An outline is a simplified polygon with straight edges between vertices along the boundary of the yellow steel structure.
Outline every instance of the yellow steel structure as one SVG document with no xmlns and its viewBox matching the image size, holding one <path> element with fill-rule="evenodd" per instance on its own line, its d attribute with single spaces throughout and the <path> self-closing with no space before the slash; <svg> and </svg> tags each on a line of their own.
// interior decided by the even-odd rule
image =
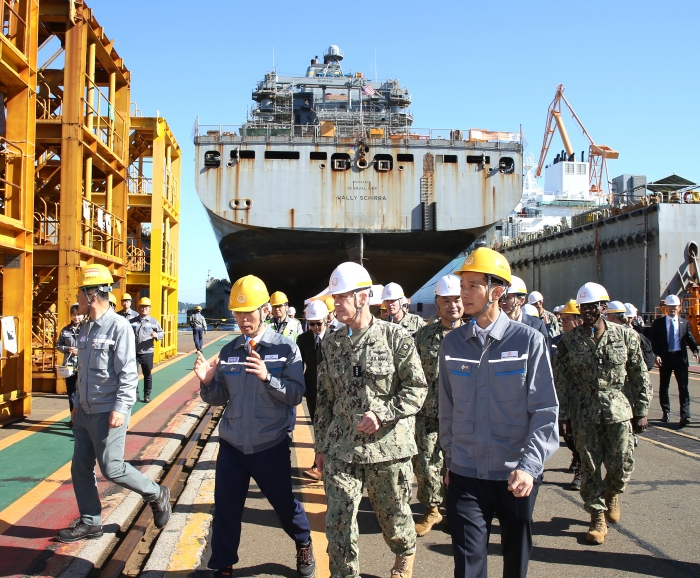
<svg viewBox="0 0 700 578">
<path fill-rule="evenodd" d="M 0 126 L 0 188 L 0 310 L 11 333 L 13 323 L 18 352 L 12 354 L 12 334 L 2 331 L 3 348 L 0 354 L 0 424 L 31 412 L 31 392 L 32 240 L 34 156 L 35 127 L 34 118 L 37 66 L 38 2 L 34 0 L 19 2 L 11 0 L 0 0 L 2 11 L 2 31 L 0 38 Z"/>
<path fill-rule="evenodd" d="M 31 391 L 65 392 L 65 382 L 55 376 L 57 334 L 69 321 L 69 306 L 75 301 L 78 268 L 97 262 L 106 265 L 114 275 L 117 299 L 128 289 L 135 297 L 149 295 L 153 303 L 151 315 L 161 320 L 167 335 L 156 351 L 156 362 L 177 354 L 177 261 L 179 218 L 179 183 L 181 151 L 164 118 L 144 118 L 130 113 L 130 73 L 91 11 L 82 0 L 0 0 L 4 25 L 0 39 L 0 103 L 7 113 L 6 129 L 1 125 L 5 115 L 0 113 L 0 306 L 8 330 L 13 318 L 19 352 L 0 352 L 0 424 L 31 413 Z M 42 66 L 37 62 L 40 48 L 53 44 L 59 49 Z"/>
<path fill-rule="evenodd" d="M 155 345 L 154 360 L 158 362 L 177 355 L 177 271 L 179 236 L 180 176 L 181 151 L 165 119 L 133 116 L 131 120 L 130 150 L 131 164 L 128 177 L 129 207 L 127 222 L 127 286 L 130 294 L 149 295 L 152 302 L 151 315 L 160 321 L 165 333 L 164 339 Z"/>
</svg>

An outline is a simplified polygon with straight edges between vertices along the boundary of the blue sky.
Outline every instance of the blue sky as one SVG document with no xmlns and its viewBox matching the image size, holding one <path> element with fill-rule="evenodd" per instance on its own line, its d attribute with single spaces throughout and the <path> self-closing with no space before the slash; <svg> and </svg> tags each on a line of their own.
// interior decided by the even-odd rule
<svg viewBox="0 0 700 578">
<path fill-rule="evenodd" d="M 167 119 L 183 151 L 180 256 L 180 300 L 193 302 L 204 301 L 205 276 L 227 277 L 209 222 L 194 190 L 194 148 L 189 136 L 196 117 L 204 124 L 240 124 L 251 102 L 251 88 L 272 66 L 274 55 L 277 72 L 303 74 L 310 59 L 335 43 L 345 52 L 344 68 L 374 77 L 375 50 L 379 78 L 399 78 L 412 92 L 415 127 L 450 128 L 517 131 L 521 124 L 528 140 L 528 152 L 539 158 L 547 109 L 560 82 L 566 87 L 566 95 L 594 139 L 621 152 L 619 160 L 609 162 L 610 178 L 625 173 L 646 174 L 650 181 L 675 173 L 697 182 L 700 177 L 700 116 L 695 108 L 700 92 L 696 23 L 700 20 L 700 1 L 680 1 L 663 4 L 648 1 L 528 2 L 503 0 L 499 2 L 306 3 L 217 1 L 87 0 L 132 75 L 132 98 L 147 117 L 158 113 Z M 564 116 L 575 150 L 580 151 L 589 147 L 569 116 Z M 557 135 L 551 150 L 563 148 Z"/>
</svg>

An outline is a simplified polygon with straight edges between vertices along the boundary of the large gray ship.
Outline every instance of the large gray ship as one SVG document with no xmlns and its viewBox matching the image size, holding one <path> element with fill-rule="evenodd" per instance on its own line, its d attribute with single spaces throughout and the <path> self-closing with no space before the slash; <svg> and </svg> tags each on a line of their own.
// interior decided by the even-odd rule
<svg viewBox="0 0 700 578">
<path fill-rule="evenodd" d="M 330 46 L 322 59 L 313 58 L 305 74 L 290 76 L 270 72 L 252 89 L 254 107 L 242 125 L 194 125 L 196 189 L 210 219 L 231 279 L 247 274 L 260 275 L 272 290 L 284 290 L 295 304 L 323 290 L 332 269 L 341 261 L 352 260 L 365 264 L 377 283 L 400 282 L 410 293 L 516 206 L 522 192 L 522 140 L 520 132 L 492 132 L 481 129 L 416 129 L 409 109 L 411 94 L 398 80 L 372 81 L 359 72 L 345 73 L 342 68 L 343 52 L 336 46 Z"/>
</svg>

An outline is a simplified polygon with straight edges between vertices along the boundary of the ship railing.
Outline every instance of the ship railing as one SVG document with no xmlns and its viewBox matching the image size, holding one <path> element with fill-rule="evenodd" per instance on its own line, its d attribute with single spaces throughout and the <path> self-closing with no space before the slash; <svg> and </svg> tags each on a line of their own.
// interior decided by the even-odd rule
<svg viewBox="0 0 700 578">
<path fill-rule="evenodd" d="M 124 228 L 122 220 L 112 213 L 107 211 L 101 206 L 89 200 L 82 198 L 82 245 L 118 258 L 122 257 L 122 249 L 123 243 L 122 236 Z"/>
<path fill-rule="evenodd" d="M 160 347 L 161 354 L 167 354 L 167 353 L 175 350 L 177 339 L 177 316 L 174 314 L 163 314 L 161 317 L 161 326 L 163 330 L 164 336 L 161 342 Z"/>
<path fill-rule="evenodd" d="M 26 56 L 28 56 L 27 31 L 27 24 L 22 17 L 23 12 L 19 0 L 2 0 L 1 4 L 2 14 L 2 34 L 11 44 Z"/>
<path fill-rule="evenodd" d="M 177 275 L 176 264 L 177 260 L 175 247 L 167 241 L 163 241 L 162 268 L 161 266 L 162 273 L 174 277 Z"/>
<path fill-rule="evenodd" d="M 118 157 L 122 158 L 124 151 L 125 130 L 127 125 L 122 115 L 115 109 L 107 95 L 103 93 L 99 86 L 86 74 L 85 77 L 87 98 L 83 99 L 84 109 L 85 125 L 90 132 Z"/>
<path fill-rule="evenodd" d="M 134 176 L 130 175 L 127 178 L 127 183 L 129 194 L 152 195 L 152 179 L 141 175 Z"/>
<path fill-rule="evenodd" d="M 303 143 L 322 144 L 347 143 L 349 139 L 365 138 L 382 145 L 403 144 L 427 146 L 452 147 L 475 149 L 520 151 L 522 147 L 520 140 L 468 140 L 470 131 L 457 129 L 420 128 L 407 125 L 351 126 L 327 121 L 316 125 L 250 124 L 244 125 L 225 125 L 195 124 L 192 137 L 195 144 L 206 145 L 249 143 Z M 491 133 L 495 135 L 515 135 L 520 133 Z"/>
<path fill-rule="evenodd" d="M 42 197 L 35 197 L 34 223 L 33 232 L 35 245 L 58 245 L 59 230 L 60 226 L 59 217 L 59 203 L 54 201 L 48 200 Z"/>
<path fill-rule="evenodd" d="M 134 244 L 134 239 L 129 239 L 127 247 L 127 258 L 126 267 L 127 271 L 136 272 L 149 272 L 148 263 L 145 250 Z"/>
</svg>

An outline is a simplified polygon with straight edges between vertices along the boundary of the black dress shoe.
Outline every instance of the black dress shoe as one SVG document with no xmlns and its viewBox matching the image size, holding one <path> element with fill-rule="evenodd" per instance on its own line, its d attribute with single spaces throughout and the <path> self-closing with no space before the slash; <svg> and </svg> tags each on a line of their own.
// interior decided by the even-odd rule
<svg viewBox="0 0 700 578">
<path fill-rule="evenodd" d="M 67 529 L 60 530 L 57 536 L 57 538 L 60 542 L 67 543 L 75 542 L 86 539 L 96 539 L 103 536 L 103 530 L 101 525 L 91 526 L 85 523 L 79 518 L 71 523 Z"/>
<path fill-rule="evenodd" d="M 154 523 L 157 528 L 163 528 L 167 523 L 171 514 L 171 506 L 169 501 L 170 497 L 170 490 L 165 486 L 160 486 L 160 495 L 156 500 L 149 502 L 149 504 L 153 512 L 154 519 Z"/>
<path fill-rule="evenodd" d="M 668 412 L 663 412 L 663 415 L 661 419 L 662 422 L 666 423 L 670 422 L 670 418 Z"/>
<path fill-rule="evenodd" d="M 689 424 L 690 423 L 690 419 L 686 417 L 682 417 L 684 418 L 681 418 L 679 424 L 679 428 L 683 428 Z"/>
<path fill-rule="evenodd" d="M 145 394 L 144 397 L 144 403 L 150 403 L 151 400 L 150 395 L 151 394 Z"/>
</svg>

